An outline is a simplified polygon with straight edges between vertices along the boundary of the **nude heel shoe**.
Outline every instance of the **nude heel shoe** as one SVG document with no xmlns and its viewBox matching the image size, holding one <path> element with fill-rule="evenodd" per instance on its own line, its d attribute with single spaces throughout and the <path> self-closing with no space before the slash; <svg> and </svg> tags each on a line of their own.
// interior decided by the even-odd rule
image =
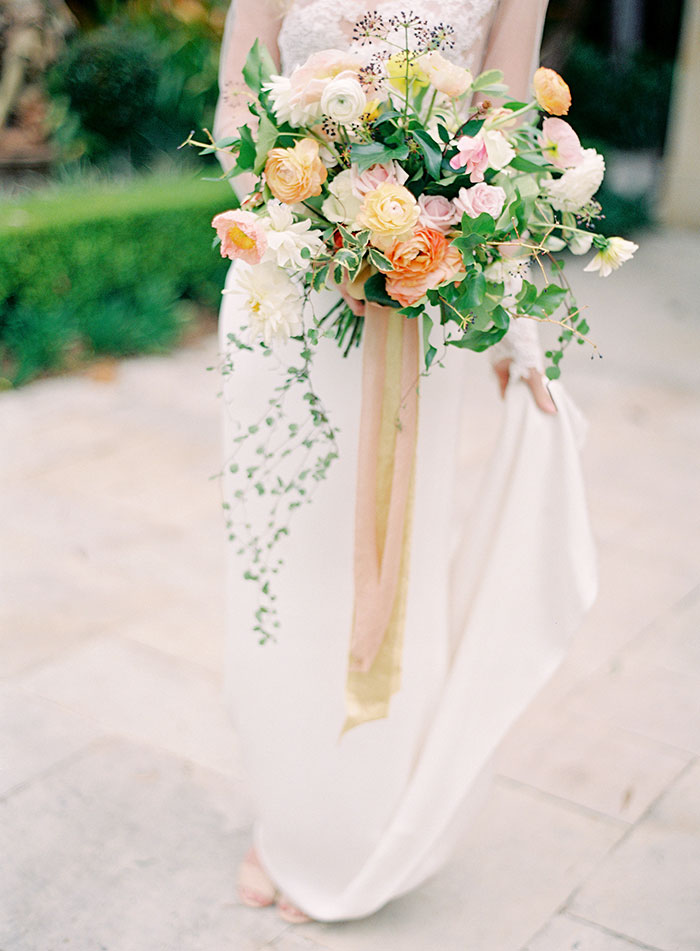
<svg viewBox="0 0 700 951">
<path fill-rule="evenodd" d="M 242 903 L 249 907 L 260 908 L 272 905 L 277 897 L 277 889 L 261 865 L 255 849 L 251 848 L 240 865 L 238 870 L 236 887 L 238 896 Z"/>
<path fill-rule="evenodd" d="M 312 921 L 313 919 L 292 903 L 284 896 L 280 896 L 277 901 L 277 908 L 279 917 L 286 922 L 294 924 L 300 924 Z"/>
</svg>

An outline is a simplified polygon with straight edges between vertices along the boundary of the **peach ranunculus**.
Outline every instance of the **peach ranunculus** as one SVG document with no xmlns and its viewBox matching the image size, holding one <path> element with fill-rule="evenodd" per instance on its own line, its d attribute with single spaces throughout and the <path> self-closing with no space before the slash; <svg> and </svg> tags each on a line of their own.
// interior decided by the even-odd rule
<svg viewBox="0 0 700 951">
<path fill-rule="evenodd" d="M 410 306 L 424 296 L 427 290 L 438 286 L 457 274 L 463 268 L 461 255 L 440 232 L 429 228 L 418 228 L 411 237 L 403 241 L 396 241 L 386 253 L 394 268 L 386 274 L 386 292 L 403 306 Z"/>
<path fill-rule="evenodd" d="M 408 237 L 412 232 L 420 213 L 419 205 L 412 193 L 402 185 L 384 182 L 366 195 L 356 221 L 359 226 L 370 230 L 372 244 L 383 250 L 391 246 L 394 241 Z"/>
<path fill-rule="evenodd" d="M 212 225 L 216 230 L 221 242 L 220 246 L 221 256 L 232 259 L 240 259 L 252 265 L 260 262 L 267 248 L 267 241 L 261 219 L 256 215 L 250 212 L 242 210 L 231 210 L 216 215 L 212 221 Z"/>
<path fill-rule="evenodd" d="M 456 98 L 464 94 L 470 87 L 474 77 L 469 70 L 451 62 L 436 50 L 431 50 L 419 59 L 419 65 L 432 86 L 439 92 L 451 98 Z"/>
<path fill-rule="evenodd" d="M 539 67 L 536 71 L 533 78 L 533 86 L 536 99 L 539 104 L 544 110 L 552 115 L 559 116 L 567 114 L 571 105 L 571 94 L 568 86 L 557 72 L 545 67 Z"/>
<path fill-rule="evenodd" d="M 314 139 L 304 138 L 290 148 L 274 148 L 269 151 L 264 173 L 266 181 L 274 197 L 287 204 L 295 203 L 321 194 L 321 187 L 327 177 L 327 170 L 319 157 L 319 145 Z"/>
</svg>

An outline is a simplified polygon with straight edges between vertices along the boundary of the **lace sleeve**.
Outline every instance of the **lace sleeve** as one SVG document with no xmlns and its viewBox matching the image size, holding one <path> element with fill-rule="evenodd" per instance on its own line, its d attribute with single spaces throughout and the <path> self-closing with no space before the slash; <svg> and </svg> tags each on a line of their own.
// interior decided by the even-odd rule
<svg viewBox="0 0 700 951">
<path fill-rule="evenodd" d="M 220 54 L 218 79 L 219 91 L 213 126 L 214 139 L 219 140 L 235 134 L 238 127 L 244 123 L 250 124 L 252 117 L 247 108 L 247 89 L 242 78 L 242 70 L 249 50 L 256 38 L 266 45 L 275 61 L 279 63 L 277 40 L 280 26 L 280 16 L 274 5 L 274 0 L 232 0 L 227 13 Z M 224 170 L 228 171 L 236 161 L 229 153 L 218 152 L 217 157 Z"/>
</svg>

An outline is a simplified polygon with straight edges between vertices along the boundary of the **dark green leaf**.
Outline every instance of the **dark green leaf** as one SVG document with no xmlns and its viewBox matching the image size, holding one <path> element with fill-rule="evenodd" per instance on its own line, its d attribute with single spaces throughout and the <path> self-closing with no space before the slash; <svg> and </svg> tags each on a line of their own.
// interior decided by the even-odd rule
<svg viewBox="0 0 700 951">
<path fill-rule="evenodd" d="M 369 301 L 398 309 L 401 305 L 394 298 L 390 297 L 386 291 L 385 282 L 385 276 L 382 274 L 374 274 L 365 282 L 364 289 L 365 297 Z"/>
</svg>

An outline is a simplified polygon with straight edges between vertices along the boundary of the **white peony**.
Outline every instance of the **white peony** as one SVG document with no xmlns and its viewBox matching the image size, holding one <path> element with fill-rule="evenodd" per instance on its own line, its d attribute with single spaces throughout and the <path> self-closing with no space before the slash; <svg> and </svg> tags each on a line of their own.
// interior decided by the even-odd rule
<svg viewBox="0 0 700 951">
<path fill-rule="evenodd" d="M 338 77 L 329 82 L 321 94 L 321 112 L 340 125 L 348 125 L 358 121 L 367 108 L 366 96 L 362 87 L 356 77 Z"/>
<path fill-rule="evenodd" d="M 271 199 L 267 204 L 268 218 L 262 219 L 267 245 L 264 261 L 273 261 L 281 268 L 293 267 L 306 270 L 308 263 L 301 255 L 302 248 L 308 248 L 312 255 L 318 253 L 323 246 L 320 232 L 311 228 L 310 219 L 294 220 L 294 215 L 290 207 L 275 199 Z"/>
<path fill-rule="evenodd" d="M 607 246 L 598 252 L 583 270 L 589 272 L 599 271 L 599 277 L 605 277 L 617 269 L 625 262 L 631 259 L 633 255 L 638 249 L 638 244 L 619 237 L 610 237 Z"/>
<path fill-rule="evenodd" d="M 285 271 L 272 262 L 265 262 L 255 265 L 249 265 L 239 260 L 235 267 L 230 285 L 223 293 L 236 294 L 239 304 L 249 315 L 249 338 L 251 342 L 261 339 L 268 347 L 275 343 L 286 343 L 290 337 L 302 331 L 303 294 Z"/>
<path fill-rule="evenodd" d="M 546 181 L 543 187 L 546 195 L 554 209 L 565 212 L 577 212 L 588 203 L 601 185 L 605 171 L 605 163 L 603 157 L 593 149 L 589 148 L 584 150 L 580 164 L 565 171 L 560 178 Z"/>
<path fill-rule="evenodd" d="M 284 76 L 274 76 L 262 86 L 264 90 L 269 92 L 273 110 L 279 123 L 287 122 L 296 127 L 311 125 L 320 118 L 321 110 L 319 101 L 304 103 L 298 91 L 294 89 L 289 78 Z"/>
<path fill-rule="evenodd" d="M 353 176 L 349 168 L 340 172 L 333 180 L 329 186 L 329 196 L 323 203 L 322 212 L 330 221 L 342 223 L 348 225 L 354 223 L 362 205 L 362 199 L 356 195 L 353 189 Z"/>
</svg>

